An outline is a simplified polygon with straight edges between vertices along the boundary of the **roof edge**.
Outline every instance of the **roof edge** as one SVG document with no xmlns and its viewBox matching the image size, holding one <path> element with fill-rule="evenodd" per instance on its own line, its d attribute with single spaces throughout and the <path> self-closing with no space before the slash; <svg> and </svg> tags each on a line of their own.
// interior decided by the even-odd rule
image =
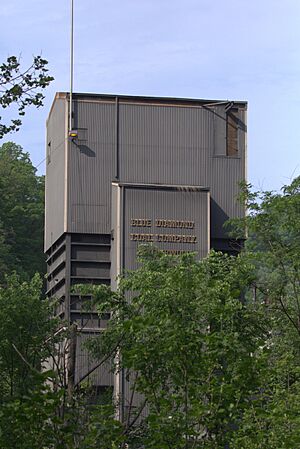
<svg viewBox="0 0 300 449">
<path fill-rule="evenodd" d="M 233 100 L 225 99 L 227 100 L 213 99 L 185 98 L 181 97 L 157 96 L 130 95 L 120 94 L 109 94 L 76 92 L 72 94 L 74 99 L 90 99 L 95 101 L 99 100 L 100 101 L 114 101 L 118 100 L 126 102 L 135 102 L 154 103 L 161 104 L 159 103 L 170 104 L 181 104 L 199 106 L 211 106 L 221 104 L 233 103 L 236 105 L 241 105 L 247 107 L 248 102 L 244 100 Z M 68 92 L 57 92 L 53 101 L 53 104 L 57 99 L 66 99 L 70 96 Z M 49 116 L 54 105 L 52 105 Z"/>
</svg>

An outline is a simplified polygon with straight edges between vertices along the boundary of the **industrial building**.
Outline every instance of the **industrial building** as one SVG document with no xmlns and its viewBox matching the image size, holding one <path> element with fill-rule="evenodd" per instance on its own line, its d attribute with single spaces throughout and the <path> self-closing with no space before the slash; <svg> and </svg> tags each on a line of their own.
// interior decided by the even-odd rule
<svg viewBox="0 0 300 449">
<path fill-rule="evenodd" d="M 46 219 L 45 228 L 45 247 L 48 269 L 48 296 L 58 298 L 57 314 L 70 323 L 77 323 L 79 331 L 76 351 L 75 382 L 80 382 L 94 364 L 80 343 L 106 326 L 106 317 L 99 318 L 95 313 L 82 311 L 81 299 L 71 288 L 77 284 L 105 284 L 114 286 L 118 275 L 125 269 L 134 269 L 136 265 L 136 251 L 139 243 L 150 242 L 170 254 L 192 251 L 201 259 L 212 248 L 233 254 L 238 250 L 226 233 L 223 226 L 228 219 L 245 215 L 244 207 L 237 201 L 240 181 L 246 180 L 246 125 L 247 103 L 243 101 L 230 101 L 91 94 L 73 94 L 71 114 L 73 126 L 69 129 L 70 102 L 68 93 L 57 93 L 47 121 Z M 114 385 L 114 377 L 105 368 L 97 368 L 89 378 L 99 389 Z"/>
</svg>

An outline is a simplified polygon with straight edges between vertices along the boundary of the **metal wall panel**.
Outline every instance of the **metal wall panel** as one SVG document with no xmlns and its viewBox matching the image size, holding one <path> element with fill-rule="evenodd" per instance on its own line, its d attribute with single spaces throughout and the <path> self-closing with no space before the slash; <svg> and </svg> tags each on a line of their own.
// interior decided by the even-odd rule
<svg viewBox="0 0 300 449">
<path fill-rule="evenodd" d="M 114 239 L 112 247 L 112 283 L 118 274 L 116 270 L 118 252 L 121 256 L 121 264 L 120 269 L 133 269 L 137 268 L 136 253 L 139 243 L 152 243 L 160 249 L 175 253 L 184 252 L 196 252 L 199 258 L 205 257 L 209 249 L 209 192 L 206 190 L 182 188 L 171 188 L 156 186 L 137 186 L 120 184 L 121 194 L 121 201 L 113 212 L 113 227 Z M 120 231 L 118 231 L 118 217 L 123 217 L 120 224 Z M 140 219 L 146 220 L 147 224 L 136 222 Z M 113 192 L 116 193 L 116 185 Z M 162 220 L 168 220 L 165 224 Z"/>
<path fill-rule="evenodd" d="M 245 112 L 243 108 L 239 109 L 240 123 L 238 133 L 239 151 L 237 157 L 226 157 L 226 115 L 225 104 L 207 108 L 183 107 L 148 105 L 120 104 L 120 178 L 122 182 L 131 182 L 209 186 L 211 193 L 211 238 L 227 238 L 223 225 L 229 217 L 238 217 L 243 216 L 244 210 L 238 202 L 239 184 L 241 180 L 245 180 L 246 133 Z"/>
<path fill-rule="evenodd" d="M 85 260 L 97 260 L 107 262 L 111 261 L 110 260 L 110 249 L 109 247 L 105 247 L 93 246 L 93 244 L 92 244 L 88 247 L 80 246 L 73 244 L 72 245 L 71 255 L 72 259 Z"/>
<path fill-rule="evenodd" d="M 45 220 L 45 251 L 47 251 L 50 247 L 64 232 L 64 198 L 65 188 L 64 184 L 65 178 L 65 153 L 66 131 L 65 127 L 66 103 L 64 99 L 56 99 L 47 123 L 46 159 L 46 181 L 45 185 L 46 197 Z"/>
<path fill-rule="evenodd" d="M 244 213 L 244 207 L 238 202 L 239 188 L 239 182 L 244 179 L 244 172 L 242 159 L 225 157 L 217 157 L 213 159 L 211 170 L 211 176 L 212 180 L 211 185 L 211 194 L 212 198 L 211 211 L 211 238 L 224 238 L 226 235 L 223 226 L 224 222 L 230 218 L 237 217 L 242 217 Z"/>
<path fill-rule="evenodd" d="M 246 122 L 246 112 L 242 107 L 239 111 L 239 116 L 240 122 L 238 132 L 238 155 L 234 157 L 224 155 L 220 155 L 220 150 L 216 151 L 219 155 L 215 155 L 212 159 L 209 170 L 209 185 L 212 199 L 211 206 L 211 238 L 226 238 L 227 236 L 223 226 L 224 222 L 230 218 L 243 217 L 245 213 L 245 207 L 239 202 L 238 198 L 240 190 L 240 182 L 246 180 Z M 218 134 L 218 145 L 220 146 L 224 139 L 224 129 L 226 125 L 225 115 L 219 111 L 216 119 Z M 218 116 L 223 115 L 223 120 Z M 226 147 L 226 138 L 225 140 L 225 149 Z"/>
<path fill-rule="evenodd" d="M 65 267 L 62 267 L 64 268 L 53 277 L 49 279 L 47 285 L 48 289 L 52 289 L 54 287 L 58 284 L 63 280 L 65 279 Z"/>
<path fill-rule="evenodd" d="M 100 262 L 101 263 L 90 262 L 72 261 L 71 270 L 71 275 L 73 276 L 77 276 L 90 278 L 97 277 L 102 277 L 109 278 L 110 276 L 110 263 L 106 263 Z"/>
<path fill-rule="evenodd" d="M 240 149 L 238 158 L 226 157 L 226 113 L 224 105 L 204 106 L 189 106 L 179 103 L 175 106 L 152 104 L 146 101 L 125 101 L 120 98 L 118 103 L 111 100 L 106 102 L 82 95 L 74 101 L 74 126 L 82 130 L 79 141 L 70 144 L 68 174 L 67 231 L 85 233 L 110 233 L 111 183 L 119 172 L 121 182 L 133 182 L 207 186 L 211 189 L 212 199 L 212 236 L 218 238 L 226 237 L 222 227 L 222 217 L 237 216 L 244 213 L 234 202 L 233 198 L 238 190 L 238 182 L 245 178 L 245 117 L 243 105 L 239 105 L 241 124 L 239 131 L 239 145 Z M 64 189 L 63 180 L 65 175 L 64 156 L 58 149 L 64 150 L 64 119 L 66 100 L 56 99 L 48 124 L 48 137 L 56 148 L 53 152 L 47 176 L 46 237 L 44 245 L 48 248 L 63 231 L 63 206 Z"/>
<path fill-rule="evenodd" d="M 92 356 L 90 352 L 86 349 L 85 345 L 88 340 L 94 336 L 97 337 L 97 333 L 88 333 L 84 332 L 86 333 L 81 333 L 77 336 L 76 355 L 75 384 L 89 371 L 99 363 L 99 360 L 95 360 Z M 95 370 L 89 377 L 89 381 L 91 385 L 106 385 L 108 386 L 113 385 L 114 376 L 111 370 L 110 364 L 106 363 L 100 367 Z"/>
<path fill-rule="evenodd" d="M 86 140 L 80 140 L 75 143 L 70 143 L 69 171 L 68 182 L 69 189 L 68 194 L 68 232 L 83 233 L 110 233 L 110 220 L 111 182 L 114 172 L 114 155 L 115 139 L 114 124 L 115 112 L 114 105 L 109 103 L 95 103 L 75 101 L 74 110 L 75 128 L 86 129 L 85 136 Z"/>
<path fill-rule="evenodd" d="M 210 158 L 213 148 L 213 140 L 214 136 L 213 129 L 213 114 L 206 110 L 201 108 L 175 107 L 148 105 L 120 104 L 120 182 L 132 182 L 186 185 L 198 185 L 207 186 Z"/>
<path fill-rule="evenodd" d="M 59 253 L 56 258 L 52 261 L 50 266 L 49 267 L 48 272 L 53 272 L 61 263 L 65 261 L 65 251 L 63 251 Z"/>
<path fill-rule="evenodd" d="M 237 203 L 238 183 L 245 178 L 246 133 L 244 104 L 238 104 L 240 123 L 238 134 L 239 151 L 236 157 L 226 157 L 226 110 L 230 105 L 175 100 L 153 99 L 91 96 L 74 94 L 74 108 L 73 127 L 79 129 L 77 140 L 67 142 L 67 95 L 57 96 L 47 124 L 47 143 L 48 153 L 46 185 L 46 215 L 45 248 L 49 255 L 54 254 L 48 264 L 53 274 L 49 280 L 48 287 L 54 295 L 67 297 L 60 307 L 66 319 L 77 323 L 91 333 L 84 332 L 78 335 L 76 359 L 76 382 L 96 363 L 82 343 L 93 334 L 93 330 L 106 325 L 94 313 L 87 316 L 80 310 L 81 304 L 73 297 L 70 311 L 69 285 L 80 283 L 109 284 L 113 285 L 119 267 L 135 268 L 138 242 L 130 239 L 130 234 L 188 234 L 197 236 L 197 244 L 168 242 L 158 243 L 159 247 L 166 250 L 198 251 L 198 256 L 203 257 L 207 254 L 210 238 L 218 248 L 227 238 L 222 226 L 229 217 L 243 216 L 245 210 Z M 158 228 L 152 224 L 158 219 L 190 220 L 195 222 L 195 229 Z M 113 385 L 113 376 L 108 366 L 97 369 L 89 379 L 93 385 Z M 151 227 L 132 227 L 131 218 L 151 218 Z M 206 190 L 168 189 L 165 185 L 200 186 L 210 188 Z M 67 232 L 66 237 L 72 240 L 60 254 L 56 253 L 62 235 Z M 154 188 L 132 186 L 136 183 L 161 185 Z M 112 265 L 109 273 L 111 231 L 112 227 Z M 129 395 L 129 383 L 125 388 L 125 400 Z M 112 198 L 112 181 L 114 193 Z M 120 234 L 117 228 L 120 224 Z"/>
<path fill-rule="evenodd" d="M 112 191 L 111 224 L 112 229 L 111 252 L 111 269 L 110 273 L 111 285 L 112 291 L 117 289 L 118 280 L 117 279 L 120 273 L 120 230 L 120 213 L 122 212 L 121 207 L 120 199 L 121 187 L 115 181 L 112 185 Z"/>
<path fill-rule="evenodd" d="M 135 418 L 135 414 L 145 405 L 142 412 L 141 419 L 146 417 L 148 408 L 146 407 L 144 395 L 136 391 L 135 386 L 136 376 L 136 372 L 129 371 L 124 369 L 121 373 L 122 378 L 123 394 L 122 414 L 123 420 L 127 420 L 130 418 L 130 422 Z M 127 416 L 130 412 L 130 417 Z"/>
<path fill-rule="evenodd" d="M 111 204 L 111 183 L 119 172 L 120 182 L 170 184 L 207 186 L 211 188 L 212 200 L 212 238 L 226 238 L 222 225 L 228 216 L 239 216 L 244 212 L 234 203 L 239 181 L 245 178 L 245 131 L 242 127 L 239 131 L 239 156 L 235 158 L 226 156 L 226 115 L 224 105 L 208 108 L 180 106 L 162 106 L 150 104 L 137 104 L 119 101 L 119 103 L 90 101 L 83 98 L 76 101 L 74 109 L 76 127 L 87 130 L 83 133 L 86 140 L 70 144 L 68 211 L 68 232 L 109 233 L 111 226 L 110 212 Z M 244 119 L 242 111 L 240 118 Z"/>
<path fill-rule="evenodd" d="M 210 204 L 209 191 L 193 187 L 173 187 L 154 185 L 128 185 L 113 183 L 113 209 L 112 213 L 113 233 L 114 238 L 112 244 L 112 285 L 115 286 L 114 279 L 118 273 L 116 271 L 118 254 L 120 254 L 121 264 L 121 271 L 137 269 L 137 260 L 136 255 L 139 244 L 146 242 L 134 240 L 132 236 L 151 238 L 152 244 L 165 251 L 184 252 L 196 252 L 198 259 L 206 256 L 209 250 L 210 230 L 209 224 Z M 144 400 L 143 396 L 137 393 L 133 394 L 131 390 L 134 381 L 135 373 L 125 373 L 122 369 L 120 376 L 123 402 L 121 415 L 124 419 L 130 404 L 134 407 L 140 407 Z M 191 242 L 179 242 L 172 239 L 176 238 L 192 238 Z M 161 242 L 162 236 L 170 240 Z"/>
</svg>

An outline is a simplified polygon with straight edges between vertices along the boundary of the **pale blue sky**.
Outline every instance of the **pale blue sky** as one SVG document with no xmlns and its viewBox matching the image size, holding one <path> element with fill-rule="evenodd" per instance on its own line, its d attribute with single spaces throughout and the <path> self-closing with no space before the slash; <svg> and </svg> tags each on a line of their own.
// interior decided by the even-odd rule
<svg viewBox="0 0 300 449">
<path fill-rule="evenodd" d="M 75 69 L 74 90 L 86 92 L 185 97 L 211 99 L 235 99 L 248 101 L 248 178 L 257 188 L 277 189 L 300 172 L 300 0 L 87 0 L 75 0 Z M 4 139 L 18 142 L 29 152 L 35 165 L 44 159 L 45 122 L 55 92 L 69 90 L 69 28 L 70 0 L 12 0 L 8 3 L 3 0 L 0 13 L 1 22 L 0 61 L 12 54 L 21 54 L 25 65 L 29 62 L 31 55 L 41 53 L 47 59 L 55 81 L 46 93 L 45 108 L 27 113 L 21 131 Z M 40 171 L 44 173 L 44 164 L 40 164 Z"/>
</svg>

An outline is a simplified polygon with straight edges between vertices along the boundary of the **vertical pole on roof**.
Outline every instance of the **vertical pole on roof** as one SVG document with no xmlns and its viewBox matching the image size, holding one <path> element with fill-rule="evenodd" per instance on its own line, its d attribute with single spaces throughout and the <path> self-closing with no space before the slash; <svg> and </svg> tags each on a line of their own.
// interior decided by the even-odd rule
<svg viewBox="0 0 300 449">
<path fill-rule="evenodd" d="M 69 131 L 73 130 L 72 129 L 72 116 L 73 106 L 72 102 L 73 92 L 73 72 L 74 58 L 73 54 L 74 52 L 73 48 L 74 34 L 74 0 L 71 0 L 71 22 L 70 43 L 70 91 L 69 118 Z"/>
</svg>

